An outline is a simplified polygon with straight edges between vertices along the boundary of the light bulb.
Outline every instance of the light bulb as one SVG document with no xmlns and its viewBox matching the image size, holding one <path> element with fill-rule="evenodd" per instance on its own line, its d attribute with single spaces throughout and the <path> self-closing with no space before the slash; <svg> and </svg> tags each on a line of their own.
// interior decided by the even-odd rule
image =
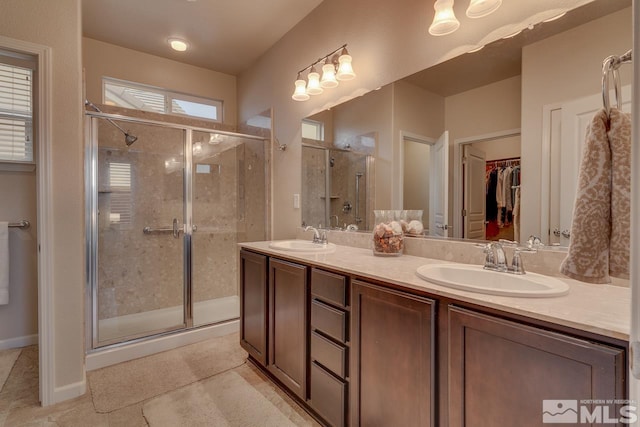
<svg viewBox="0 0 640 427">
<path fill-rule="evenodd" d="M 310 71 L 307 77 L 308 81 L 307 86 L 307 94 L 312 95 L 318 95 L 323 93 L 323 89 L 320 84 L 320 77 L 319 73 L 314 69 L 316 68 L 312 66 Z"/>
<path fill-rule="evenodd" d="M 356 77 L 356 75 L 352 67 L 352 57 L 348 53 L 348 51 L 344 48 L 338 60 L 339 64 L 337 73 L 336 78 L 341 81 L 350 80 Z"/>
<path fill-rule="evenodd" d="M 306 84 L 305 80 L 301 79 L 299 74 L 298 73 L 298 77 L 295 83 L 295 88 L 294 92 L 292 96 L 292 99 L 296 101 L 305 101 L 309 99 L 310 97 L 307 93 L 306 88 Z"/>
<path fill-rule="evenodd" d="M 183 40 L 175 38 L 170 38 L 168 41 L 172 49 L 173 49 L 180 52 L 186 51 L 188 48 L 188 43 Z"/>
<path fill-rule="evenodd" d="M 460 24 L 456 18 L 453 9 L 453 0 L 436 0 L 434 5 L 435 13 L 434 19 L 429 29 L 429 34 L 436 36 L 441 36 L 453 33 L 455 31 L 459 28 Z"/>
<path fill-rule="evenodd" d="M 489 15 L 500 7 L 502 3 L 502 0 L 471 0 L 468 8 L 465 14 L 470 18 L 480 18 Z"/>
<path fill-rule="evenodd" d="M 339 82 L 336 79 L 336 74 L 335 65 L 327 60 L 322 68 L 323 73 L 321 78 L 320 85 L 324 88 L 332 88 L 338 86 Z"/>
</svg>

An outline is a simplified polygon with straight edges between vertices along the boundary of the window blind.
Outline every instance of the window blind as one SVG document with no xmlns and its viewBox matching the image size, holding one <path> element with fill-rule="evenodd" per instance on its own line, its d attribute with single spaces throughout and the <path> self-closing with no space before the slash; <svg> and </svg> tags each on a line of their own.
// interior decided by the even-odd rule
<svg viewBox="0 0 640 427">
<path fill-rule="evenodd" d="M 0 62 L 0 161 L 33 162 L 33 128 L 32 124 L 33 108 L 32 83 L 33 77 L 33 70 Z"/>
</svg>

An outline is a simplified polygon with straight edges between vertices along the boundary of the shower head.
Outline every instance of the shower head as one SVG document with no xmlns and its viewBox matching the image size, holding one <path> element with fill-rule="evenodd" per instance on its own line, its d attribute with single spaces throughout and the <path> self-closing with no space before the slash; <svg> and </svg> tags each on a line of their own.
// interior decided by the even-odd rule
<svg viewBox="0 0 640 427">
<path fill-rule="evenodd" d="M 106 118 L 106 120 L 122 132 L 125 136 L 125 142 L 127 146 L 129 146 L 136 142 L 138 138 L 136 136 L 132 135 L 127 132 L 121 127 L 109 118 Z M 96 105 L 91 102 L 87 100 L 85 100 L 85 105 L 89 106 L 96 111 L 102 113 L 102 112 Z"/>
<path fill-rule="evenodd" d="M 133 144 L 138 138 L 135 136 L 125 132 L 125 141 L 127 146 L 129 146 Z"/>
</svg>

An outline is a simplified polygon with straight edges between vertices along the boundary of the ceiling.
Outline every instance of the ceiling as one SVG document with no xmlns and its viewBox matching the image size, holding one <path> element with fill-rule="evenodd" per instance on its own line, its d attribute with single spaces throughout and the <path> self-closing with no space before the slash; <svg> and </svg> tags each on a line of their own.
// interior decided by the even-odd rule
<svg viewBox="0 0 640 427">
<path fill-rule="evenodd" d="M 321 0 L 104 0 L 82 0 L 83 35 L 90 38 L 220 72 L 236 75 L 248 68 L 286 33 L 323 1 Z M 185 52 L 176 52 L 170 48 L 167 41 L 170 36 L 187 40 L 191 48 Z"/>
</svg>

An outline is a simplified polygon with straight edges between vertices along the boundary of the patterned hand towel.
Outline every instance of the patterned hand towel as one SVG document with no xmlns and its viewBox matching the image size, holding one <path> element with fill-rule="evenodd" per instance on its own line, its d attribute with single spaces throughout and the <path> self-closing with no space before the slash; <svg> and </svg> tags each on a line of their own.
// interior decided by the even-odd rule
<svg viewBox="0 0 640 427">
<path fill-rule="evenodd" d="M 568 254 L 561 267 L 561 272 L 569 277 L 589 283 L 610 283 L 610 275 L 624 278 L 629 276 L 630 176 L 630 138 L 631 124 L 629 115 L 611 108 L 609 129 L 607 129 L 607 118 L 604 109 L 596 113 L 588 128 L 579 175 L 571 229 L 571 240 Z"/>
</svg>

